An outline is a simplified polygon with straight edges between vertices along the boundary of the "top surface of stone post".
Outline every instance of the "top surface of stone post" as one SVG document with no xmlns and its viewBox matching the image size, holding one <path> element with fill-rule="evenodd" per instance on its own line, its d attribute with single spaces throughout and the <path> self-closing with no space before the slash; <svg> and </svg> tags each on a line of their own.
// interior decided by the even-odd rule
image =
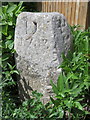
<svg viewBox="0 0 90 120">
<path fill-rule="evenodd" d="M 50 94 L 51 89 L 50 82 L 51 79 L 55 81 L 57 80 L 58 76 L 58 66 L 61 64 L 62 60 L 61 56 L 62 52 L 65 52 L 67 55 L 67 52 L 70 47 L 70 38 L 71 40 L 70 34 L 70 30 L 66 21 L 65 17 L 61 14 L 56 12 L 48 13 L 38 13 L 22 12 L 18 17 L 16 25 L 15 34 L 15 45 L 14 45 L 16 52 L 16 60 L 17 68 L 20 72 L 20 79 L 18 83 L 20 95 L 22 99 L 27 98 L 28 95 L 30 91 L 30 88 L 34 90 L 38 90 L 39 92 L 43 93 L 45 98 L 49 98 L 48 97 Z"/>
</svg>

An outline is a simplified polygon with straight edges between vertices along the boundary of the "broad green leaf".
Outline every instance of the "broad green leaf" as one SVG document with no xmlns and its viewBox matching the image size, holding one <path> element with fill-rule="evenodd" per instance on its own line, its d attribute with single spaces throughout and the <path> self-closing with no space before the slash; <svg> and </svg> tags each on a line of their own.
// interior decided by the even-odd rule
<svg viewBox="0 0 90 120">
<path fill-rule="evenodd" d="M 10 34 L 7 38 L 6 36 L 6 39 L 11 39 L 12 37 Z"/>
<path fill-rule="evenodd" d="M 67 75 L 67 81 L 72 77 L 72 73 L 69 72 Z"/>
<path fill-rule="evenodd" d="M 64 73 L 63 75 L 64 87 L 64 89 L 67 89 L 65 90 L 69 89 L 69 83 L 67 77 L 67 75 L 66 77 Z"/>
<path fill-rule="evenodd" d="M 73 83 L 72 81 L 71 86 L 72 90 L 76 90 L 74 89 L 78 88 L 79 84 L 77 84 L 73 79 Z"/>
<path fill-rule="evenodd" d="M 56 112 L 52 113 L 49 117 L 49 118 L 56 117 L 58 113 L 59 112 Z"/>
<path fill-rule="evenodd" d="M 87 83 L 87 81 L 84 82 L 84 84 L 88 90 L 90 86 L 90 79 Z"/>
<path fill-rule="evenodd" d="M 82 58 L 82 52 L 80 52 L 77 56 L 73 56 L 73 58 L 72 62 L 78 62 L 80 58 L 81 56 Z M 75 54 L 76 54 L 76 53 L 75 52 Z"/>
<path fill-rule="evenodd" d="M 68 73 L 67 78 L 67 80 L 71 78 L 74 79 L 78 79 L 78 77 L 73 73 Z"/>
<path fill-rule="evenodd" d="M 57 87 L 59 91 L 63 91 L 64 87 L 64 77 L 62 73 L 61 73 L 58 78 L 57 83 Z"/>
<path fill-rule="evenodd" d="M 2 73 L 6 75 L 6 78 L 10 78 L 10 72 L 9 71 L 6 71 Z"/>
<path fill-rule="evenodd" d="M 13 42 L 7 47 L 11 50 L 13 47 L 14 43 Z"/>
<path fill-rule="evenodd" d="M 2 25 L 2 32 L 6 37 L 8 29 L 8 25 L 4 25 L 3 27 Z"/>
<path fill-rule="evenodd" d="M 5 44 L 6 44 L 6 48 L 9 48 L 11 50 L 13 47 L 14 42 L 11 40 L 7 40 Z"/>
<path fill-rule="evenodd" d="M 10 22 L 9 20 L 8 25 L 12 26 L 13 24 L 11 20 Z"/>
<path fill-rule="evenodd" d="M 65 71 L 70 72 L 71 71 L 70 66 L 69 68 L 66 64 L 64 67 L 61 65 L 61 69 L 62 67 Z"/>
<path fill-rule="evenodd" d="M 59 91 L 61 87 L 62 76 L 62 73 L 61 73 L 58 78 L 57 83 L 57 87 Z"/>
<path fill-rule="evenodd" d="M 75 106 L 76 107 L 81 110 L 83 110 L 83 108 L 81 104 L 79 103 L 81 102 L 74 102 Z"/>
<path fill-rule="evenodd" d="M 18 5 L 18 9 L 20 9 L 22 7 L 23 1 L 20 1 Z"/>
<path fill-rule="evenodd" d="M 33 119 L 37 118 L 35 115 L 31 114 L 30 113 L 30 118 Z"/>
<path fill-rule="evenodd" d="M 8 5 L 4 6 L 2 6 L 2 10 L 3 14 L 6 14 L 7 12 Z"/>
<path fill-rule="evenodd" d="M 73 72 L 72 77 L 72 79 L 79 79 Z"/>
<path fill-rule="evenodd" d="M 7 61 L 9 60 L 6 60 L 2 62 L 2 67 L 5 71 L 7 67 Z"/>
<path fill-rule="evenodd" d="M 90 116 L 90 112 L 86 111 L 85 112 L 86 116 L 88 113 Z"/>
<path fill-rule="evenodd" d="M 61 99 L 62 99 L 66 96 L 64 95 L 66 94 L 59 92 L 59 95 L 54 97 Z"/>
<path fill-rule="evenodd" d="M 80 84 L 78 87 L 78 88 L 73 89 L 73 93 L 72 91 L 73 95 L 78 96 L 79 93 L 80 95 L 80 91 L 81 93 L 83 86 L 84 88 L 84 84 Z"/>
<path fill-rule="evenodd" d="M 15 117 L 17 113 L 15 113 L 17 112 L 13 113 L 13 117 Z"/>
<path fill-rule="evenodd" d="M 52 86 L 52 88 L 54 92 L 54 93 L 58 95 L 59 92 L 57 87 L 56 86 L 52 81 L 52 79 L 50 82 Z"/>
<path fill-rule="evenodd" d="M 11 13 L 12 12 L 16 9 L 17 5 L 13 4 L 14 5 L 9 6 L 7 10 L 7 13 Z"/>
<path fill-rule="evenodd" d="M 8 63 L 7 63 L 11 71 L 13 68 L 13 66 Z"/>
<path fill-rule="evenodd" d="M 3 56 L 2 54 L 2 61 L 5 61 L 9 59 L 9 55 L 8 54 L 4 54 Z"/>
<path fill-rule="evenodd" d="M 10 71 L 11 74 L 15 73 L 18 74 L 20 73 L 16 70 L 14 70 Z"/>
<path fill-rule="evenodd" d="M 13 49 L 12 48 L 11 53 L 16 53 L 16 51 L 17 50 Z"/>
<path fill-rule="evenodd" d="M 79 66 L 79 65 L 75 65 L 72 69 L 74 72 Z"/>
<path fill-rule="evenodd" d="M 65 100 L 64 103 L 68 108 L 72 108 L 73 104 L 73 101 L 67 100 Z"/>
<path fill-rule="evenodd" d="M 76 42 L 79 38 L 82 32 L 82 30 L 80 30 L 77 35 L 75 39 Z"/>
<path fill-rule="evenodd" d="M 23 1 L 22 1 L 18 4 L 17 8 L 16 8 L 15 15 L 17 16 L 21 12 L 24 7 L 22 7 Z M 21 7 L 22 7 L 22 8 Z"/>
<path fill-rule="evenodd" d="M 20 9 L 15 13 L 16 17 L 19 15 L 24 8 L 23 6 L 21 9 Z"/>
<path fill-rule="evenodd" d="M 0 24 L 0 27 L 2 24 L 2 27 L 8 24 L 7 23 L 4 19 Z"/>
<path fill-rule="evenodd" d="M 84 31 L 82 34 L 83 38 L 84 37 L 89 35 L 90 37 L 90 32 Z"/>
<path fill-rule="evenodd" d="M 64 114 L 64 109 L 63 111 L 62 107 L 58 107 L 59 118 L 63 118 Z"/>
<path fill-rule="evenodd" d="M 7 15 L 11 18 L 14 17 L 13 14 L 13 12 L 11 12 Z"/>
</svg>

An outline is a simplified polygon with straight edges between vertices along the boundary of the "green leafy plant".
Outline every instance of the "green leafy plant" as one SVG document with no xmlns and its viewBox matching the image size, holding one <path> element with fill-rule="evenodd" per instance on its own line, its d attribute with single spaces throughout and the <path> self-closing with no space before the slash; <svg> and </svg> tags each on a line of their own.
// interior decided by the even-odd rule
<svg viewBox="0 0 90 120">
<path fill-rule="evenodd" d="M 22 105 L 17 108 L 15 108 L 12 114 L 10 115 L 12 115 L 12 119 L 17 120 L 17 119 L 24 120 L 33 120 L 31 119 L 35 120 L 39 120 L 37 119 L 42 120 L 49 120 L 47 119 L 52 120 L 60 120 L 57 118 L 59 118 L 57 113 L 54 108 L 53 109 L 52 103 L 48 102 L 47 104 L 43 104 L 41 101 L 42 94 L 37 92 L 38 91 L 33 91 L 31 95 L 31 99 L 27 100 L 22 103 Z M 57 112 L 60 114 L 59 112 L 61 111 Z"/>
<path fill-rule="evenodd" d="M 76 120 L 85 119 L 88 114 L 89 114 L 89 110 L 90 106 L 89 101 L 90 100 L 89 98 L 90 78 L 88 71 L 88 66 L 89 68 L 90 64 L 88 61 L 90 59 L 88 55 L 88 44 L 90 40 L 90 31 L 88 30 L 86 31 L 78 30 L 76 26 L 75 26 L 71 28 L 73 37 L 73 51 L 69 53 L 67 57 L 64 54 L 63 57 L 63 61 L 61 67 L 63 71 L 60 75 L 57 82 L 57 85 L 56 85 L 51 81 L 52 88 L 56 96 L 54 100 L 51 96 L 51 101 L 52 101 L 56 110 L 60 109 L 62 114 L 59 115 L 60 118 L 62 118 L 65 116 L 67 117 L 65 118 Z"/>
<path fill-rule="evenodd" d="M 0 65 L 2 68 L 2 80 L 0 84 L 0 86 L 1 86 L 3 90 L 2 95 L 2 100 L 3 104 L 2 109 L 3 119 L 9 119 L 14 107 L 15 107 L 15 103 L 14 103 L 12 98 L 10 96 L 11 92 L 10 90 L 14 85 L 15 87 L 16 82 L 14 76 L 15 78 L 15 74 L 19 74 L 15 67 L 14 56 L 15 51 L 14 48 L 14 34 L 16 22 L 16 19 L 17 17 L 23 9 L 22 4 L 22 2 L 18 3 L 20 4 L 15 4 L 11 2 L 12 3 L 7 3 L 6 5 L 2 5 L 2 7 L 0 7 L 0 13 L 1 19 L 0 28 L 2 25 L 2 30 L 1 32 L 2 36 L 2 40 L 0 41 L 1 45 L 0 43 L 0 48 L 2 53 L 0 53 L 1 57 L 2 56 L 0 60 Z M 13 92 L 15 92 L 14 90 Z"/>
<path fill-rule="evenodd" d="M 44 106 L 40 100 L 40 99 L 42 95 L 43 94 L 38 93 L 35 91 L 33 91 L 31 96 L 32 98 L 23 102 L 21 107 L 19 107 L 19 108 L 14 110 L 13 117 L 17 119 L 27 120 L 39 118 L 42 116 L 43 112 L 42 110 L 44 109 Z"/>
<path fill-rule="evenodd" d="M 8 3 L 7 5 L 1 7 L 0 10 L 1 11 L 0 14 L 2 22 L 1 21 L 0 25 L 2 25 L 2 65 L 1 63 L 2 68 L 3 82 L 8 80 L 7 84 L 11 82 L 12 85 L 12 81 L 14 83 L 12 76 L 12 74 L 17 73 L 19 72 L 15 72 L 17 71 L 13 69 L 15 69 L 14 60 L 13 61 L 15 51 L 13 47 L 14 45 L 14 31 L 16 22 L 16 18 L 18 14 L 22 11 L 23 7 L 20 6 L 22 6 L 22 2 L 21 2 L 17 5 L 12 3 Z"/>
<path fill-rule="evenodd" d="M 56 110 L 60 109 L 58 110 L 60 111 L 61 109 L 60 115 L 59 113 L 59 118 L 63 118 L 66 114 L 66 116 L 69 120 L 72 116 L 72 111 L 76 109 L 78 110 L 74 111 L 73 116 L 78 119 L 78 115 L 77 117 L 76 114 L 79 115 L 83 116 L 81 115 L 84 114 L 83 109 L 83 107 L 80 102 L 84 99 L 82 98 L 80 98 L 80 94 L 82 90 L 82 87 L 84 86 L 80 85 L 80 87 L 77 83 L 73 82 L 72 84 L 69 84 L 68 79 L 69 81 L 68 77 L 67 77 L 63 74 L 61 73 L 58 79 L 57 84 L 56 86 L 51 80 L 51 82 L 52 88 L 55 94 L 56 94 L 56 99 L 54 100 L 51 96 L 51 101 L 52 101 Z"/>
</svg>

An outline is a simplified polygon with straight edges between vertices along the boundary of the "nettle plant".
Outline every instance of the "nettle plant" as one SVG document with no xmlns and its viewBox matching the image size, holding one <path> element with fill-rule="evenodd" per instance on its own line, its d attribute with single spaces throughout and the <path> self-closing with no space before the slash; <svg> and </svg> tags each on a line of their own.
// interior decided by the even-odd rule
<svg viewBox="0 0 90 120">
<path fill-rule="evenodd" d="M 74 26 L 75 27 L 71 27 L 71 31 L 73 36 L 73 49 L 71 53 L 70 51 L 67 57 L 63 54 L 63 61 L 61 66 L 59 67 L 63 70 L 59 77 L 56 85 L 51 81 L 52 88 L 56 96 L 54 100 L 51 96 L 51 101 L 52 101 L 54 105 L 54 109 L 58 110 L 57 111 L 57 112 L 60 111 L 59 117 L 62 118 L 65 116 L 65 117 L 69 119 L 78 120 L 83 119 L 83 120 L 87 118 L 88 114 L 90 114 L 90 93 L 89 95 L 90 89 L 90 78 L 88 69 L 90 66 L 90 61 L 89 63 L 90 58 L 89 53 L 89 45 L 88 47 L 90 40 L 90 29 L 86 30 L 87 31 L 78 30 L 78 27 Z"/>
</svg>

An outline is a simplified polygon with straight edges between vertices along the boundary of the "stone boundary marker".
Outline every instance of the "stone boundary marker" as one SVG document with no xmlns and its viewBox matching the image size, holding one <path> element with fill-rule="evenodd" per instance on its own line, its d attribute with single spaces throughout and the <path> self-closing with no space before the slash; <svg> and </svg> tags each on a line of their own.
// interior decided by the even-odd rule
<svg viewBox="0 0 90 120">
<path fill-rule="evenodd" d="M 44 103 L 46 103 L 52 94 L 51 88 L 52 88 L 50 84 L 50 80 L 52 80 L 55 82 L 56 82 L 60 71 L 58 68 L 62 61 L 61 55 L 64 51 L 66 55 L 69 49 L 70 49 L 71 39 L 70 30 L 68 26 L 67 22 L 64 16 L 61 14 L 57 12 L 45 13 L 35 13 L 27 12 L 23 12 L 18 16 L 17 20 L 15 32 L 15 40 L 14 47 L 16 51 L 16 55 L 15 56 L 17 68 L 20 72 L 20 76 L 18 79 L 18 88 L 21 101 L 22 100 L 30 98 L 30 94 L 32 90 L 36 90 L 39 92 L 43 93 L 43 99 Z"/>
</svg>

